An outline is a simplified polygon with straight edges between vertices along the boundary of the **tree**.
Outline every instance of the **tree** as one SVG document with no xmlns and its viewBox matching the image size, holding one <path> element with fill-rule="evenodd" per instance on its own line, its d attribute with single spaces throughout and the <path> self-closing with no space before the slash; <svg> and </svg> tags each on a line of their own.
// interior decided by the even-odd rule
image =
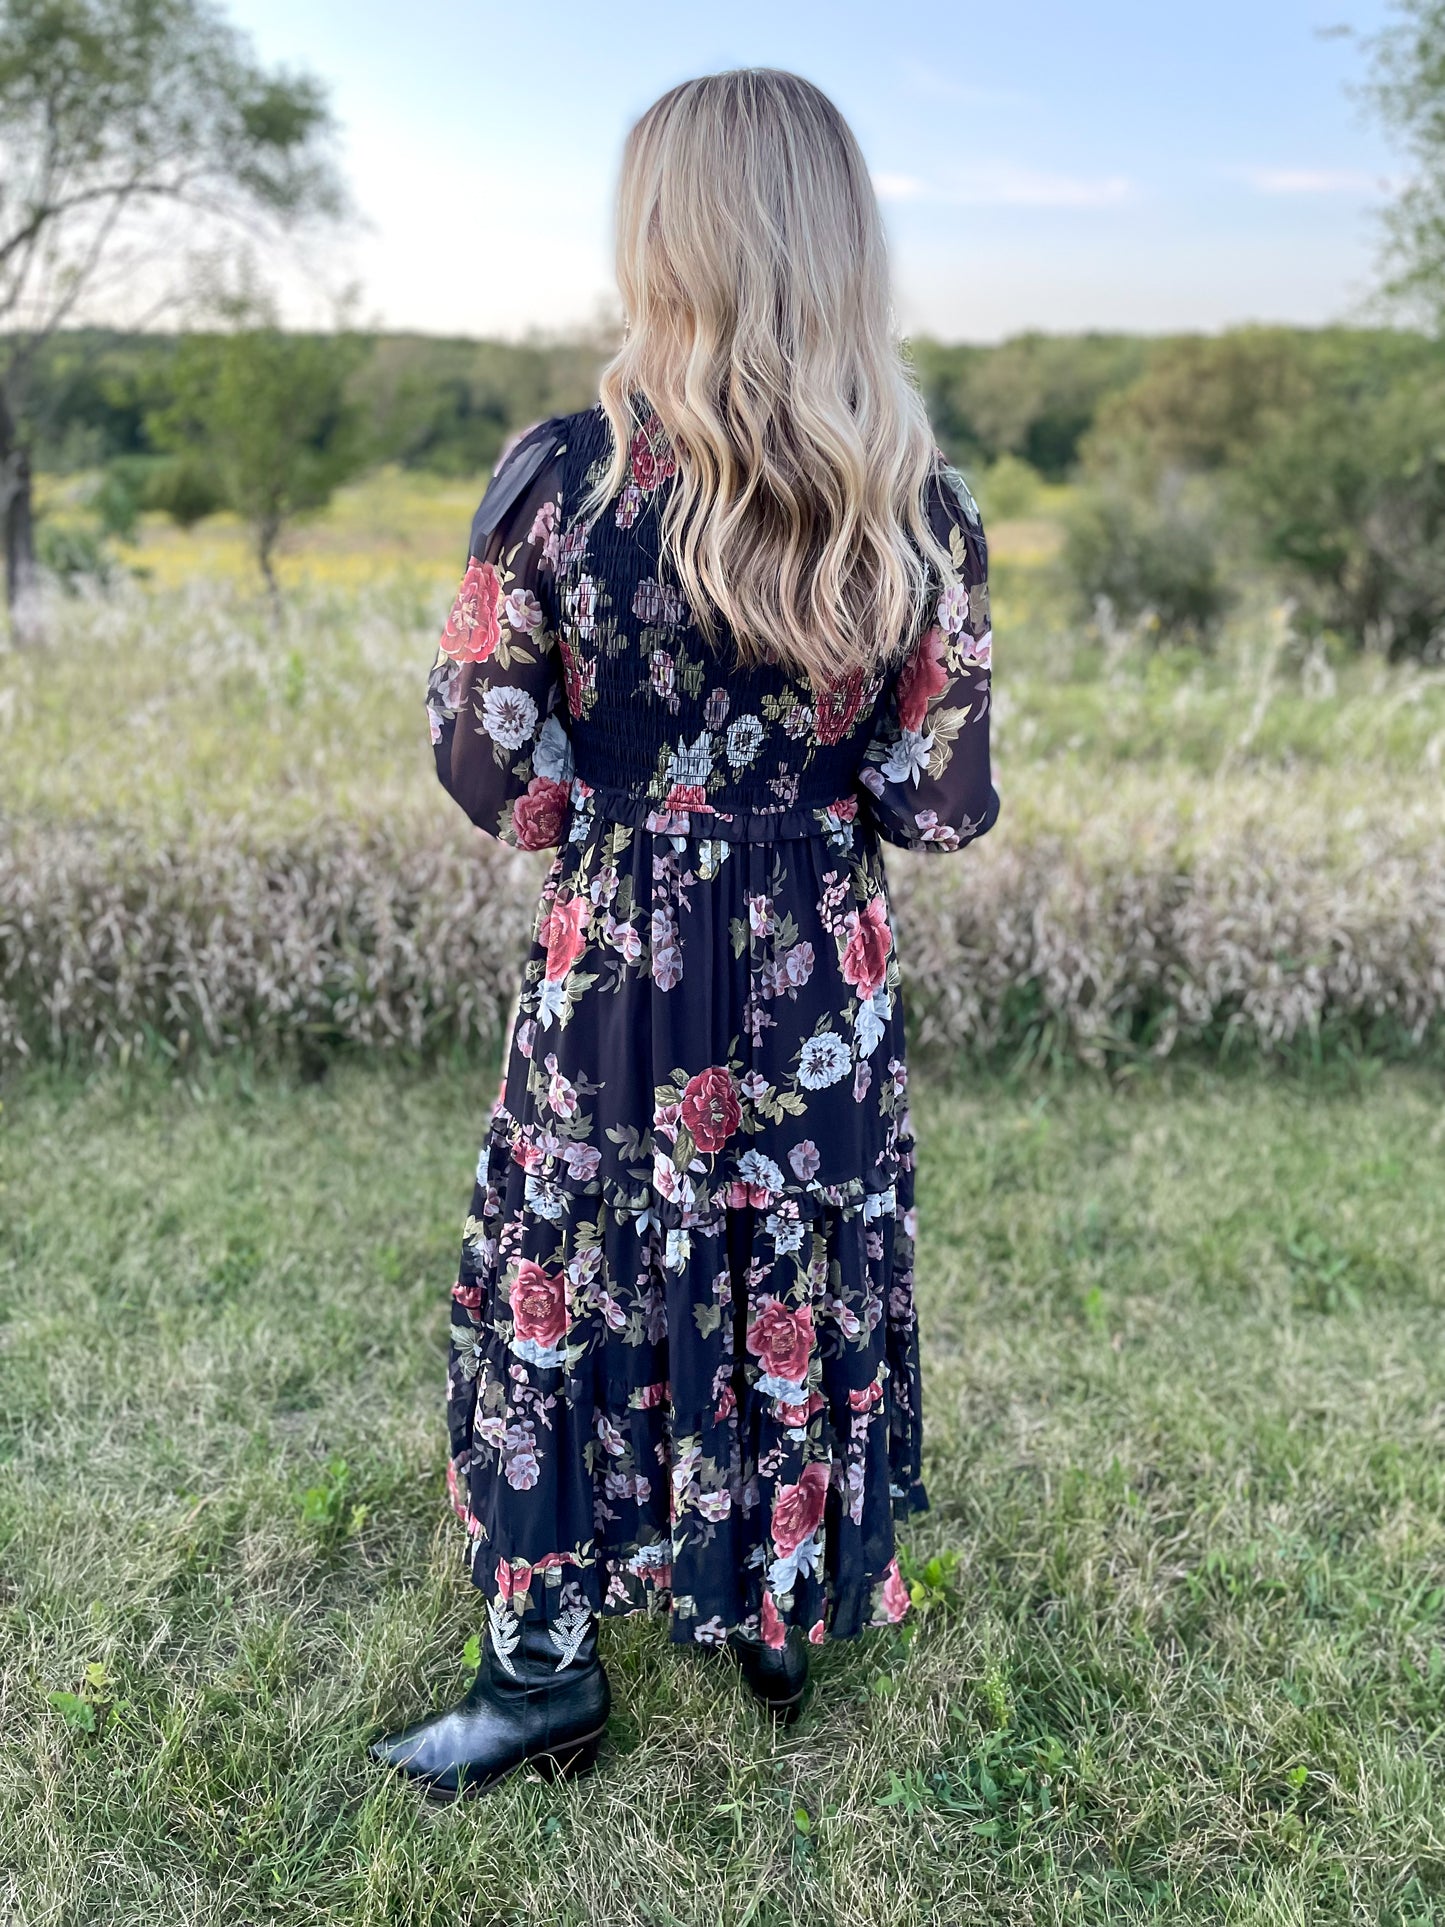
<svg viewBox="0 0 1445 1927">
<path fill-rule="evenodd" d="M 1388 259 L 1392 270 L 1386 293 L 1423 312 L 1439 332 L 1445 332 L 1445 0 L 1397 0 L 1398 20 L 1370 42 L 1373 64 L 1366 95 L 1382 120 L 1400 136 L 1416 171 L 1387 215 Z"/>
<path fill-rule="evenodd" d="M 7 596 L 18 636 L 30 629 L 35 577 L 30 472 L 34 428 L 27 415 L 27 379 L 38 350 L 61 324 L 100 304 L 114 306 L 120 288 L 153 319 L 176 294 L 171 271 L 181 252 L 165 222 L 204 214 L 214 231 L 288 222 L 312 213 L 336 213 L 342 198 L 323 147 L 330 120 L 317 82 L 264 71 L 208 0 L 0 0 L 0 329 L 0 519 L 4 532 Z"/>
<path fill-rule="evenodd" d="M 172 401 L 148 421 L 152 440 L 213 480 L 220 496 L 250 527 L 257 564 L 274 603 L 279 595 L 273 552 L 288 521 L 326 505 L 337 486 L 358 470 L 365 455 L 360 412 L 347 392 L 366 349 L 355 335 L 320 336 L 283 333 L 269 304 L 249 291 L 225 303 L 229 332 L 189 335 L 180 345 L 173 372 Z"/>
</svg>

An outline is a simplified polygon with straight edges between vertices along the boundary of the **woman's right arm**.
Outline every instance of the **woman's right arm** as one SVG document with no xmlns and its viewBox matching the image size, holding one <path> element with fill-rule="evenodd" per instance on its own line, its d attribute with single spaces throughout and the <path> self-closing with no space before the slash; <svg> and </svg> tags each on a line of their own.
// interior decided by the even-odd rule
<svg viewBox="0 0 1445 1927">
<path fill-rule="evenodd" d="M 556 637 L 555 570 L 561 511 L 561 458 L 565 445 L 559 423 L 549 420 L 516 439 L 500 462 L 474 519 L 469 558 L 428 679 L 426 703 L 438 778 L 476 827 L 512 847 L 535 850 L 558 844 L 566 817 L 573 768 Z"/>
</svg>

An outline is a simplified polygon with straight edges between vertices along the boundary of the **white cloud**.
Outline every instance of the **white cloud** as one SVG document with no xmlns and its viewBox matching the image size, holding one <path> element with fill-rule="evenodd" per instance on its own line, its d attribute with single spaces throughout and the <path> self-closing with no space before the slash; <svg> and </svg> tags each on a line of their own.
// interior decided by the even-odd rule
<svg viewBox="0 0 1445 1927">
<path fill-rule="evenodd" d="M 1263 194 L 1277 196 L 1355 195 L 1389 191 L 1390 183 L 1381 177 L 1357 170 L 1299 167 L 1244 167 L 1230 171 Z"/>
<path fill-rule="evenodd" d="M 880 200 L 884 202 L 901 202 L 929 198 L 929 190 L 926 183 L 913 176 L 894 173 L 879 173 L 872 176 L 874 188 Z"/>
<path fill-rule="evenodd" d="M 1003 163 L 985 164 L 952 183 L 933 183 L 911 175 L 883 172 L 872 177 L 880 199 L 886 202 L 921 202 L 942 205 L 986 207 L 1019 207 L 1084 209 L 1114 206 L 1134 198 L 1134 185 L 1126 176 L 1082 177 L 1037 171 Z"/>
</svg>

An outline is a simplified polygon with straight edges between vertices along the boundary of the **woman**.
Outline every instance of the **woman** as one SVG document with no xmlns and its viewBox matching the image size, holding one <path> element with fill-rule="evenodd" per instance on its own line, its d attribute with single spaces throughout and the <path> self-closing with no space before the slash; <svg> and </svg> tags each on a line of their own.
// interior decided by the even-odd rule
<svg viewBox="0 0 1445 1927">
<path fill-rule="evenodd" d="M 510 448 L 488 488 L 427 692 L 438 774 L 474 823 L 517 849 L 558 848 L 541 896 L 501 1093 L 481 1155 L 452 1303 L 450 1487 L 488 1619 L 480 1670 L 461 1704 L 373 1744 L 372 1753 L 442 1797 L 490 1783 L 525 1760 L 568 1772 L 593 1761 L 611 1701 L 596 1646 L 598 1614 L 665 1608 L 673 1641 L 729 1650 L 748 1684 L 780 1718 L 797 1714 L 811 1646 L 901 1618 L 909 1603 L 895 1553 L 894 1520 L 923 1509 L 918 1341 L 913 1299 L 913 1165 L 898 966 L 879 840 L 934 853 L 959 849 L 996 820 L 988 742 L 990 640 L 984 534 L 968 489 L 938 453 L 894 337 L 880 214 L 858 146 L 832 103 L 802 78 L 754 69 L 680 85 L 644 114 L 626 143 L 618 207 L 618 271 L 628 330 L 591 410 L 535 426 Z"/>
</svg>

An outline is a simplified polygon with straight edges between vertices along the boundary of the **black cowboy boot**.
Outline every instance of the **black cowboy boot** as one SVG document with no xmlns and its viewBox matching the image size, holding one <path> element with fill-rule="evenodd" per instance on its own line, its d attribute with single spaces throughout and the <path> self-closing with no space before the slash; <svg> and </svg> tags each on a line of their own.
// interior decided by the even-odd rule
<svg viewBox="0 0 1445 1927">
<path fill-rule="evenodd" d="M 371 1757 L 404 1773 L 431 1798 L 446 1799 L 487 1787 L 528 1761 L 547 1774 L 573 1775 L 593 1765 L 610 1710 L 610 1688 L 596 1649 L 597 1619 L 588 1609 L 579 1606 L 550 1625 L 524 1619 L 511 1621 L 503 1636 L 515 1635 L 515 1643 L 499 1651 L 494 1630 L 489 1627 L 475 1680 L 461 1702 L 436 1716 L 375 1740 L 369 1748 Z"/>
<path fill-rule="evenodd" d="M 735 1630 L 729 1634 L 728 1647 L 738 1662 L 746 1684 L 779 1723 L 789 1724 L 798 1718 L 808 1682 L 808 1660 L 807 1647 L 801 1629 L 789 1628 L 782 1647 L 772 1648 L 757 1638 Z"/>
</svg>

